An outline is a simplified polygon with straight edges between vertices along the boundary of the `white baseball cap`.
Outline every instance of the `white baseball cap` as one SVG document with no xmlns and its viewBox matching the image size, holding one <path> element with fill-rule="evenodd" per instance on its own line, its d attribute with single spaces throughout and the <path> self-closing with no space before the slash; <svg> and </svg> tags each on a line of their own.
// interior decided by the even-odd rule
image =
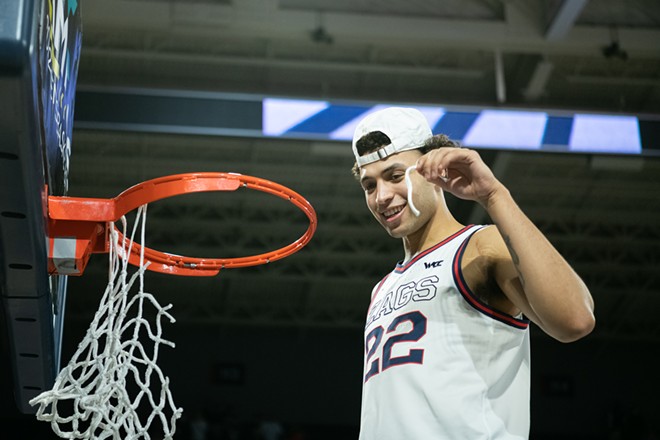
<svg viewBox="0 0 660 440">
<path fill-rule="evenodd" d="M 363 119 L 356 127 L 353 138 L 352 149 L 358 166 L 362 166 L 385 158 L 393 154 L 408 150 L 420 148 L 432 135 L 427 119 L 420 111 L 414 108 L 390 107 L 370 114 Z M 360 156 L 356 146 L 357 141 L 365 135 L 375 131 L 380 131 L 389 137 L 392 143 L 371 153 Z"/>
</svg>

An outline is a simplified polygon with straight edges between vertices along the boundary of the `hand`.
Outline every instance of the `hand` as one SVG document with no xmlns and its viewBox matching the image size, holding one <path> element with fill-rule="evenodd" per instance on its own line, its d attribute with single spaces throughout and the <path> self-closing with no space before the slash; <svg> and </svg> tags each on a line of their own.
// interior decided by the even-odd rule
<svg viewBox="0 0 660 440">
<path fill-rule="evenodd" d="M 477 201 L 484 206 L 488 205 L 489 201 L 496 192 L 503 187 L 476 151 L 465 148 L 456 148 L 450 147 L 432 150 L 419 158 L 416 164 L 416 171 L 430 182 L 462 199 Z"/>
</svg>

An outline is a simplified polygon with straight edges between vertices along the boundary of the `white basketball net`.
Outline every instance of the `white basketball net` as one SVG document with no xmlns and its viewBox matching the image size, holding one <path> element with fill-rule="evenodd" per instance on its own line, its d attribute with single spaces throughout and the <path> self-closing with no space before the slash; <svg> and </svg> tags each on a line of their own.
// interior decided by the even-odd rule
<svg viewBox="0 0 660 440">
<path fill-rule="evenodd" d="M 157 364 L 160 343 L 174 348 L 174 343 L 162 338 L 161 319 L 166 318 L 172 323 L 176 321 L 168 311 L 172 306 L 161 307 L 153 295 L 144 291 L 144 273 L 148 264 L 144 264 L 144 245 L 142 249 L 139 268 L 130 278 L 128 258 L 139 224 L 141 232 L 141 244 L 145 244 L 146 204 L 138 209 L 130 237 L 119 244 L 119 235 L 111 223 L 107 226 L 110 230 L 109 251 L 109 280 L 98 310 L 87 332 L 67 366 L 61 370 L 52 389 L 44 392 L 29 401 L 32 406 L 39 405 L 36 416 L 38 420 L 50 422 L 53 430 L 59 437 L 69 439 L 111 439 L 115 440 L 146 439 L 173 439 L 176 421 L 182 414 L 182 409 L 175 406 L 169 387 L 169 378 L 165 376 Z M 127 220 L 122 216 L 123 233 L 126 238 Z M 129 293 L 137 279 L 139 286 L 135 294 Z M 155 317 L 145 318 L 146 312 L 155 313 Z"/>
</svg>

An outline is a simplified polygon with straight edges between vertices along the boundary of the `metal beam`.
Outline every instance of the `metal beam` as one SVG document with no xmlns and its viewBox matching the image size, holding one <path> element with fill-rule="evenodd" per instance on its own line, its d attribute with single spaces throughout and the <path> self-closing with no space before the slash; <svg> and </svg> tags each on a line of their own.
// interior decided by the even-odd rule
<svg viewBox="0 0 660 440">
<path fill-rule="evenodd" d="M 545 34 L 517 15 L 506 20 L 473 20 L 426 17 L 416 17 L 361 13 L 324 12 L 325 29 L 334 37 L 335 44 L 346 48 L 356 44 L 384 46 L 391 48 L 445 49 L 462 50 L 469 49 L 481 51 L 499 48 L 508 52 L 529 53 L 558 53 L 591 55 L 602 47 L 604 35 L 609 35 L 609 26 L 574 26 L 575 19 L 587 0 L 566 0 Z M 172 9 L 164 8 L 157 2 L 138 2 L 126 0 L 86 0 L 85 8 L 86 49 L 93 47 L 96 40 L 102 45 L 136 35 L 162 35 L 158 47 L 167 46 L 169 39 L 180 43 L 188 39 L 227 42 L 243 39 L 258 41 L 269 39 L 286 43 L 303 40 L 318 25 L 318 10 L 280 9 L 261 11 L 244 8 L 241 1 L 232 6 L 203 3 L 173 3 Z M 632 55 L 658 57 L 660 53 L 657 43 L 660 39 L 660 31 L 655 29 L 627 28 L 620 30 L 620 38 L 626 42 L 626 49 Z M 550 42 L 546 35 L 561 35 L 562 27 L 567 33 L 564 38 Z M 117 36 L 116 29 L 121 29 L 122 33 Z"/>
<path fill-rule="evenodd" d="M 564 0 L 559 7 L 556 13 L 550 22 L 545 33 L 545 38 L 550 41 L 556 41 L 565 37 L 574 25 L 581 12 L 589 0 Z"/>
<path fill-rule="evenodd" d="M 496 93 L 497 102 L 501 104 L 506 102 L 506 81 L 504 68 L 502 54 L 500 50 L 496 50 L 494 55 L 495 67 Z"/>
<path fill-rule="evenodd" d="M 106 49 L 99 47 L 86 48 L 85 58 L 111 58 L 117 60 L 138 60 L 144 62 L 162 61 L 190 64 L 225 65 L 236 66 L 269 67 L 331 71 L 339 71 L 421 76 L 456 77 L 470 79 L 477 79 L 484 76 L 484 72 L 478 69 L 456 68 L 432 66 L 421 66 L 415 63 L 410 65 L 374 63 L 366 62 L 362 63 L 275 58 L 271 56 L 237 56 L 210 54 L 198 54 L 187 52 L 168 52 L 122 49 Z"/>
<path fill-rule="evenodd" d="M 524 97 L 528 101 L 534 101 L 543 95 L 547 84 L 555 65 L 551 62 L 543 59 L 538 61 L 535 67 L 527 86 L 523 92 Z"/>
</svg>

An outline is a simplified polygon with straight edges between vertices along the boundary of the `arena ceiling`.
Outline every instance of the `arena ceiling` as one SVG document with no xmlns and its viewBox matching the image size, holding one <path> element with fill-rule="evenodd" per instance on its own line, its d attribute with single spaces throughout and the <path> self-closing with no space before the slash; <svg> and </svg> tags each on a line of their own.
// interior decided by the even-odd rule
<svg viewBox="0 0 660 440">
<path fill-rule="evenodd" d="M 83 40 L 78 86 L 84 88 L 147 88 L 337 100 L 603 112 L 660 116 L 660 4 L 653 0 L 430 0 L 420 1 L 398 0 L 87 0 L 82 2 Z M 152 275 L 148 288 L 175 305 L 176 320 L 200 323 L 362 327 L 371 287 L 402 255 L 400 241 L 389 239 L 366 211 L 361 191 L 349 173 L 352 162 L 349 147 L 312 141 L 122 131 L 107 127 L 85 127 L 74 131 L 69 194 L 74 196 L 111 197 L 134 184 L 153 177 L 190 171 L 228 171 L 261 177 L 286 185 L 308 198 L 318 213 L 318 231 L 309 246 L 291 257 L 261 267 L 226 270 L 212 278 L 186 278 Z M 660 327 L 654 311 L 660 309 L 660 158 L 517 152 L 489 150 L 481 152 L 522 207 L 587 281 L 597 302 L 598 337 L 660 340 Z M 234 194 L 181 197 L 149 207 L 149 244 L 162 250 L 209 257 L 243 256 L 271 249 L 299 237 L 306 227 L 304 216 L 288 203 L 245 191 Z M 94 255 L 85 276 L 70 279 L 67 317 L 88 320 L 105 285 L 107 264 L 103 256 Z M 465 223 L 488 222 L 486 215 L 472 204 L 448 198 L 456 217 Z"/>
</svg>

